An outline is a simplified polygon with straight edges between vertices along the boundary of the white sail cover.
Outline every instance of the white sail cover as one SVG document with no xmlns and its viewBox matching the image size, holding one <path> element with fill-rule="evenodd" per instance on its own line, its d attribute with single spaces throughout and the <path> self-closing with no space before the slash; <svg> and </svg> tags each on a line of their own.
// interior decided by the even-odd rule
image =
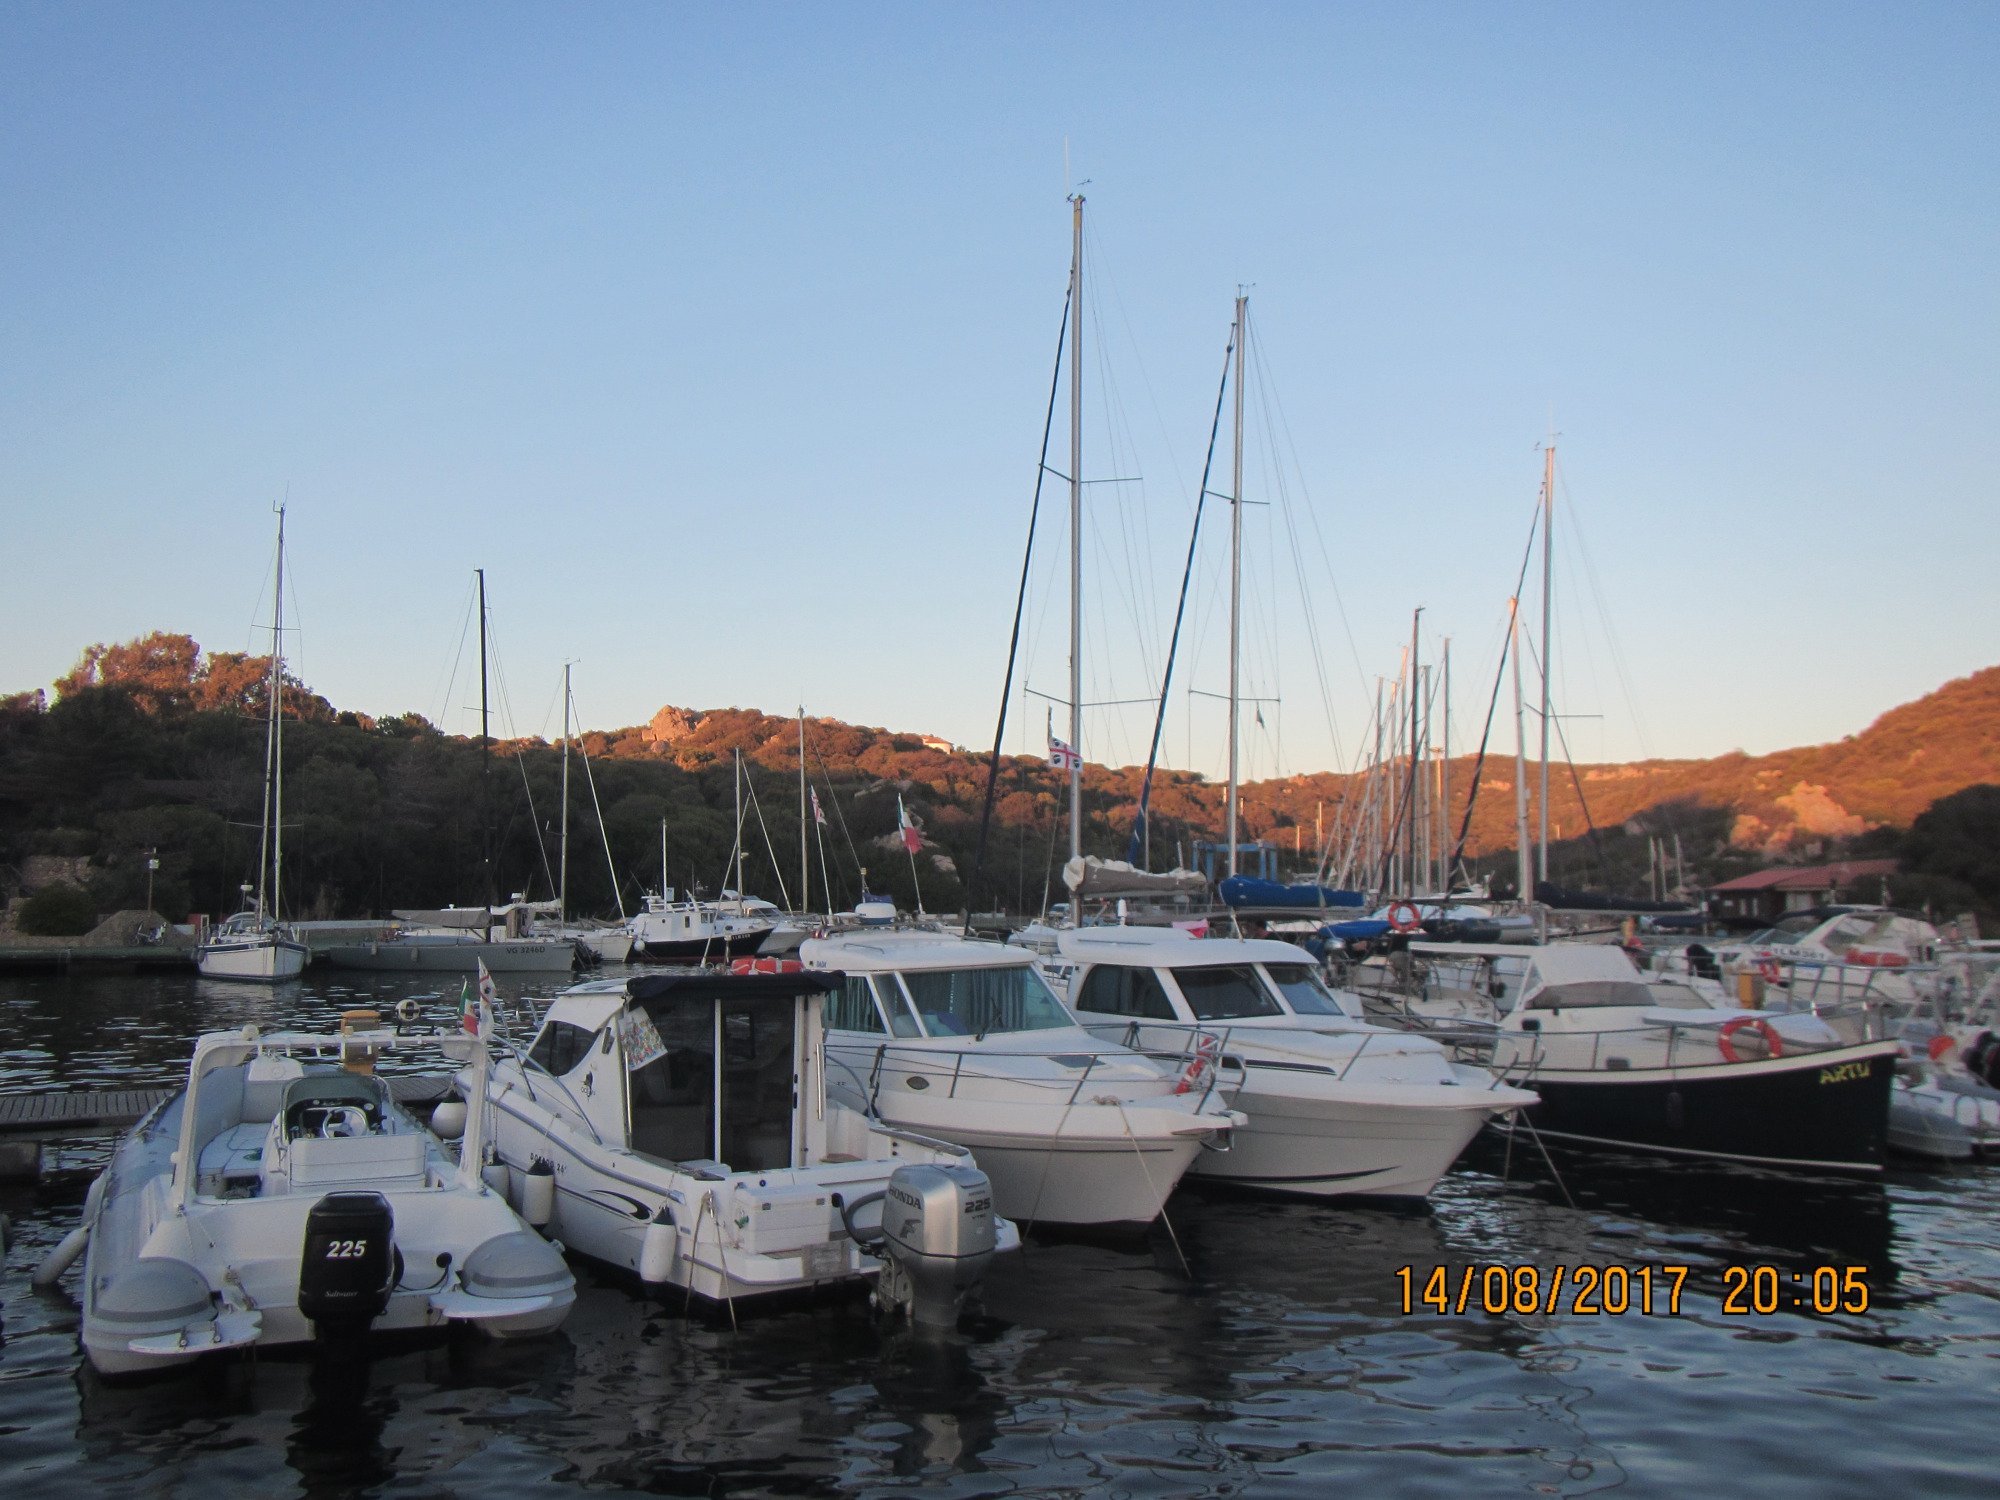
<svg viewBox="0 0 2000 1500">
<path fill-rule="evenodd" d="M 1114 899 L 1120 897 L 1151 897 L 1198 896 L 1206 890 L 1207 880 L 1199 872 L 1183 869 L 1157 874 L 1140 870 L 1125 861 L 1108 861 L 1091 856 L 1070 858 L 1063 870 L 1064 884 L 1079 899 Z"/>
</svg>

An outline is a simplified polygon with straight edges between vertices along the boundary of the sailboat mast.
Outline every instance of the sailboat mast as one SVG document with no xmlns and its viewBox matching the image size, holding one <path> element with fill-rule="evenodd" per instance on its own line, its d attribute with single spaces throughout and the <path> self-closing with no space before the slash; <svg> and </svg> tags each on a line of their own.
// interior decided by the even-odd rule
<svg viewBox="0 0 2000 1500">
<path fill-rule="evenodd" d="M 1555 463 L 1556 449 L 1552 436 L 1545 455 L 1543 549 L 1541 672 L 1541 698 L 1538 879 L 1548 880 L 1549 810 L 1552 645 L 1551 632 L 1552 606 L 1552 551 Z"/>
<path fill-rule="evenodd" d="M 1239 810 L 1240 633 L 1241 621 L 1242 480 L 1244 396 L 1244 355 L 1247 296 L 1240 293 L 1236 298 L 1234 420 L 1231 499 L 1231 566 L 1228 722 L 1228 780 L 1226 800 L 1227 871 L 1232 877 L 1238 874 Z"/>
<path fill-rule="evenodd" d="M 1413 894 L 1417 885 L 1419 869 L 1416 854 L 1416 795 L 1419 787 L 1418 764 L 1420 754 L 1419 737 L 1420 696 L 1418 686 L 1420 668 L 1418 664 L 1420 619 L 1422 606 L 1413 611 L 1412 637 L 1406 682 L 1409 711 L 1409 741 L 1407 747 L 1409 766 L 1409 779 L 1405 795 L 1403 876 L 1406 894 Z"/>
<path fill-rule="evenodd" d="M 559 923 L 567 923 L 566 893 L 567 889 L 568 837 L 570 805 L 569 786 L 570 715 L 571 706 L 570 683 L 571 669 L 567 662 L 564 669 L 564 699 L 561 777 L 561 808 L 558 893 Z"/>
<path fill-rule="evenodd" d="M 735 872 L 734 887 L 740 903 L 743 893 L 743 800 L 742 789 L 743 769 L 742 754 L 739 748 L 735 753 Z"/>
<path fill-rule="evenodd" d="M 800 913 L 810 911 L 807 816 L 808 808 L 804 712 L 802 704 L 799 709 L 798 727 L 799 749 L 799 797 L 801 876 Z"/>
<path fill-rule="evenodd" d="M 1073 251 L 1071 284 L 1070 412 L 1071 418 L 1070 466 L 1070 560 L 1071 564 L 1070 675 L 1070 857 L 1081 857 L 1082 780 L 1081 685 L 1081 512 L 1082 342 L 1083 196 L 1073 194 Z"/>
<path fill-rule="evenodd" d="M 480 684 L 480 719 L 482 859 L 484 870 L 488 919 L 484 926 L 484 936 L 490 940 L 491 908 L 496 902 L 493 862 L 490 781 L 490 710 L 488 690 L 487 600 L 483 567 L 476 570 L 478 585 Z"/>
<path fill-rule="evenodd" d="M 1528 819 L 1525 720 L 1521 682 L 1519 600 L 1513 597 L 1509 602 L 1514 712 L 1516 723 L 1516 773 L 1515 777 L 1518 899 L 1524 902 L 1532 898 Z"/>
<path fill-rule="evenodd" d="M 281 778 L 282 606 L 285 506 L 278 507 L 277 553 L 270 669 L 267 685 L 267 756 L 264 796 L 264 824 L 261 838 L 256 911 L 260 923 L 268 911 L 274 919 L 279 915 L 282 859 L 282 783 Z M 267 867 L 270 875 L 268 902 L 265 881 Z"/>
<path fill-rule="evenodd" d="M 1441 728 L 1438 754 L 1439 758 L 1439 892 L 1441 896 L 1448 895 L 1451 887 L 1451 812 L 1449 758 L 1450 708 L 1450 637 L 1444 637 L 1441 650 Z"/>
</svg>

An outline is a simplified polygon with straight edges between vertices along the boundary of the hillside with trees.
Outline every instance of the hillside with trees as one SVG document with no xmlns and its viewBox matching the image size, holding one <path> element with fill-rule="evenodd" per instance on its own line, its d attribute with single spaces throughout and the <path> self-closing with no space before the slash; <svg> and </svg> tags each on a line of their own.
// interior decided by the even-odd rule
<svg viewBox="0 0 2000 1500">
<path fill-rule="evenodd" d="M 54 689 L 0 698 L 0 876 L 11 895 L 36 855 L 77 860 L 98 910 L 139 905 L 148 850 L 159 852 L 155 908 L 169 914 L 229 912 L 256 862 L 267 662 L 237 653 L 206 653 L 189 637 L 161 632 L 129 643 L 92 646 Z M 1552 768 L 1553 878 L 1574 886 L 1640 891 L 1651 838 L 1673 843 L 1693 884 L 1786 859 L 1815 860 L 1846 851 L 1902 852 L 1963 888 L 2000 895 L 1993 840 L 1979 844 L 2000 777 L 2000 667 L 1952 682 L 1839 742 L 1765 755 Z M 416 713 L 381 719 L 342 710 L 286 677 L 286 913 L 296 916 L 353 916 L 551 891 L 559 819 L 560 749 L 539 739 L 480 742 L 443 734 Z M 740 751 L 756 812 L 745 819 L 746 887 L 796 904 L 800 863 L 798 722 L 749 709 L 665 709 L 644 726 L 579 734 L 572 763 L 571 907 L 607 915 L 663 882 L 676 886 L 712 894 L 724 884 L 734 837 L 735 758 Z M 812 907 L 849 904 L 867 886 L 942 912 L 965 903 L 986 789 L 985 756 L 926 744 L 919 736 L 818 718 L 806 721 L 806 772 L 827 819 L 806 835 Z M 1062 891 L 1050 878 L 1065 845 L 1066 779 L 1037 759 L 1002 758 L 978 907 L 1033 912 Z M 1317 845 L 1361 787 L 1355 776 L 1319 772 L 1245 787 L 1244 837 L 1273 840 L 1288 871 L 1313 869 Z M 1161 868 L 1221 831 L 1224 789 L 1194 772 L 1160 770 L 1153 785 L 1152 864 Z M 1494 755 L 1481 768 L 1465 852 L 1475 870 L 1511 879 L 1513 760 Z M 1085 848 L 1112 858 L 1126 854 L 1143 768 L 1090 766 L 1085 769 Z M 1452 762 L 1453 827 L 1463 819 L 1476 765 L 1469 754 Z M 914 860 L 897 835 L 899 799 L 921 834 Z"/>
</svg>

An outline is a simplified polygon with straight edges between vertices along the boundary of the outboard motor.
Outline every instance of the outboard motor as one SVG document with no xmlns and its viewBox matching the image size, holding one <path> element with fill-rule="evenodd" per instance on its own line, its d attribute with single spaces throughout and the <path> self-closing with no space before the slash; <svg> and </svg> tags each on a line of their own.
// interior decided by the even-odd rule
<svg viewBox="0 0 2000 1500">
<path fill-rule="evenodd" d="M 392 1244 L 393 1217 L 389 1202 L 377 1191 L 351 1191 L 326 1194 L 308 1212 L 299 1277 L 298 1308 L 322 1334 L 360 1334 L 385 1311 L 398 1274 L 398 1257 Z"/>
<path fill-rule="evenodd" d="M 890 1178 L 884 1199 L 880 1252 L 886 1259 L 875 1294 L 883 1307 L 907 1312 L 918 1325 L 949 1328 L 956 1323 L 964 1296 L 981 1280 L 997 1245 L 990 1180 L 974 1166 L 911 1165 L 898 1167 Z"/>
</svg>

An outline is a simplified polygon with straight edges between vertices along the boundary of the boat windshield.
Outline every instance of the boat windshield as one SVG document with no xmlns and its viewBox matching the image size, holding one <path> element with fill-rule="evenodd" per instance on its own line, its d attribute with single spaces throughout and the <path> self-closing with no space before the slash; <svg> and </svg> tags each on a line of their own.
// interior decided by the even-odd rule
<svg viewBox="0 0 2000 1500">
<path fill-rule="evenodd" d="M 1027 964 L 959 969 L 904 971 L 900 977 L 929 1037 L 977 1036 L 998 1032 L 1030 1031 L 1066 1027 L 1076 1024 L 1035 969 Z"/>
<path fill-rule="evenodd" d="M 1325 986 L 1311 965 L 1266 964 L 1266 971 L 1283 995 L 1288 1006 L 1295 1014 L 1314 1016 L 1342 1016 L 1346 1014 L 1336 998 Z"/>
<path fill-rule="evenodd" d="M 1753 946 L 1795 945 L 1821 924 L 1824 918 L 1820 916 L 1799 914 L 1782 918 L 1771 927 L 1754 934 L 1747 942 Z"/>
<path fill-rule="evenodd" d="M 1538 1010 L 1626 1007 L 1646 1007 L 1673 1003 L 1655 992 L 1661 988 L 1636 980 L 1601 979 L 1576 981 L 1549 985 L 1536 992 L 1529 1001 L 1527 1009 Z"/>
<path fill-rule="evenodd" d="M 1208 1021 L 1279 1015 L 1284 1013 L 1259 981 L 1251 966 L 1213 966 L 1197 968 L 1176 968 L 1173 975 L 1197 1020 Z"/>
</svg>

